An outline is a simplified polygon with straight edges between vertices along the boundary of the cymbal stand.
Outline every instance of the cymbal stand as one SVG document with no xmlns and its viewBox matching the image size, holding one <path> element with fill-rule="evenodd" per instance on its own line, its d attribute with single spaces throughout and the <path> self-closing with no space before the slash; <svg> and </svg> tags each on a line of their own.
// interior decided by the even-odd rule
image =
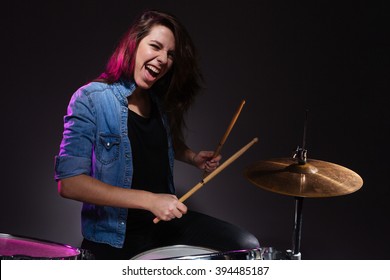
<svg viewBox="0 0 390 280">
<path fill-rule="evenodd" d="M 295 207 L 294 224 L 292 242 L 292 250 L 287 250 L 287 255 L 289 259 L 294 260 L 301 260 L 300 246 L 301 240 L 302 219 L 303 197 L 294 196 L 295 203 Z M 304 149 L 298 146 L 294 154 L 293 153 L 293 158 L 298 158 L 298 164 L 305 164 L 307 160 L 307 151 Z"/>
<path fill-rule="evenodd" d="M 301 240 L 302 218 L 303 197 L 294 196 L 295 204 L 295 210 L 294 223 L 292 243 L 292 250 L 287 250 L 287 254 L 290 259 L 295 260 L 301 260 L 300 246 Z M 302 165 L 306 164 L 307 160 L 307 151 L 305 148 L 306 137 L 307 121 L 307 109 L 306 112 L 306 116 L 304 125 L 303 138 L 302 149 L 298 146 L 292 157 L 298 160 L 298 164 Z"/>
<path fill-rule="evenodd" d="M 301 256 L 300 247 L 301 239 L 302 219 L 302 215 L 303 197 L 294 197 L 295 201 L 295 209 L 294 226 L 292 242 L 292 250 L 287 250 L 287 254 L 290 260 L 301 260 Z"/>
</svg>

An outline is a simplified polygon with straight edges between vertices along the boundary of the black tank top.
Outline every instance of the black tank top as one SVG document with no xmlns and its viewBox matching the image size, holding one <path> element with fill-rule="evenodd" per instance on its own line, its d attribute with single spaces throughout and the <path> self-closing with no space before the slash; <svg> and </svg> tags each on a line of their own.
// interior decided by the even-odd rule
<svg viewBox="0 0 390 280">
<path fill-rule="evenodd" d="M 148 118 L 143 117 L 130 110 L 128 111 L 129 115 L 128 120 L 128 133 L 132 149 L 133 171 L 132 188 L 149 191 L 155 193 L 169 193 L 168 180 L 169 169 L 168 148 L 167 135 L 157 108 L 155 103 L 151 101 L 151 112 Z M 150 212 L 133 209 L 129 209 L 129 218 L 133 221 L 146 219 L 153 220 L 153 216 Z"/>
</svg>

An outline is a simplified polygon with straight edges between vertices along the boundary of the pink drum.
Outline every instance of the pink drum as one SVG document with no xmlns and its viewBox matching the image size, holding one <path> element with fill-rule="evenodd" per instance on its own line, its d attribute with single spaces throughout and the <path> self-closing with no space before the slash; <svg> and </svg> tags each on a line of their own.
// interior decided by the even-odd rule
<svg viewBox="0 0 390 280">
<path fill-rule="evenodd" d="M 44 240 L 32 239 L 24 237 L 0 233 L 0 259 L 3 260 L 49 260 L 84 260 L 93 259 L 93 255 L 87 251 L 62 244 L 50 242 Z"/>
</svg>

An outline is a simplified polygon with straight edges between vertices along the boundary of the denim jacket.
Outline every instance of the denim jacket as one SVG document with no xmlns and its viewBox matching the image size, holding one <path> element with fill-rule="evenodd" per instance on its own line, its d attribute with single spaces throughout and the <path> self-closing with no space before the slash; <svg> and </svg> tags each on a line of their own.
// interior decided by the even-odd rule
<svg viewBox="0 0 390 280">
<path fill-rule="evenodd" d="M 76 91 L 70 100 L 66 116 L 64 118 L 64 131 L 59 153 L 55 158 L 55 181 L 65 178 L 82 174 L 89 175 L 108 184 L 124 188 L 131 189 L 133 172 L 132 153 L 127 127 L 128 113 L 128 104 L 127 97 L 131 95 L 136 87 L 135 83 L 122 81 L 112 84 L 94 82 L 87 84 Z M 86 239 L 96 242 L 109 244 L 114 247 L 122 248 L 125 238 L 127 215 L 127 209 L 83 203 L 82 212 L 82 233 Z M 168 179 L 171 193 L 175 193 L 173 182 L 173 172 L 174 154 L 172 140 L 166 115 L 162 113 L 161 106 L 156 96 L 150 90 L 150 95 L 153 101 L 157 103 L 163 123 L 167 131 L 168 139 L 168 153 L 170 168 L 170 174 Z"/>
</svg>

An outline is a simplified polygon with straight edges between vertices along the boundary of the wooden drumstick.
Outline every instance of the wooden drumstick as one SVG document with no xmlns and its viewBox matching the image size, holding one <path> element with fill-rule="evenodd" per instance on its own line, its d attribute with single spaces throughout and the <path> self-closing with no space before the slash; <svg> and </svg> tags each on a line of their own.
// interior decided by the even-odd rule
<svg viewBox="0 0 390 280">
<path fill-rule="evenodd" d="M 258 138 L 256 137 L 250 142 L 238 151 L 223 163 L 206 177 L 191 189 L 179 199 L 180 202 L 184 202 L 187 199 L 202 187 L 209 181 L 213 178 L 234 161 L 250 148 L 251 146 L 257 142 L 258 142 Z M 154 223 L 158 223 L 160 220 L 156 217 L 153 221 Z"/>
<path fill-rule="evenodd" d="M 225 133 L 221 139 L 212 157 L 213 158 L 219 155 L 222 148 L 226 140 L 237 120 L 245 103 L 245 100 L 242 100 L 242 101 L 237 109 L 235 114 L 232 119 Z M 209 173 L 205 171 L 203 175 L 203 178 L 205 178 Z"/>
<path fill-rule="evenodd" d="M 245 103 L 245 99 L 244 101 L 243 99 L 237 110 L 228 127 L 225 133 L 221 139 L 214 153 L 213 157 L 218 156 L 226 140 L 237 120 Z"/>
</svg>

